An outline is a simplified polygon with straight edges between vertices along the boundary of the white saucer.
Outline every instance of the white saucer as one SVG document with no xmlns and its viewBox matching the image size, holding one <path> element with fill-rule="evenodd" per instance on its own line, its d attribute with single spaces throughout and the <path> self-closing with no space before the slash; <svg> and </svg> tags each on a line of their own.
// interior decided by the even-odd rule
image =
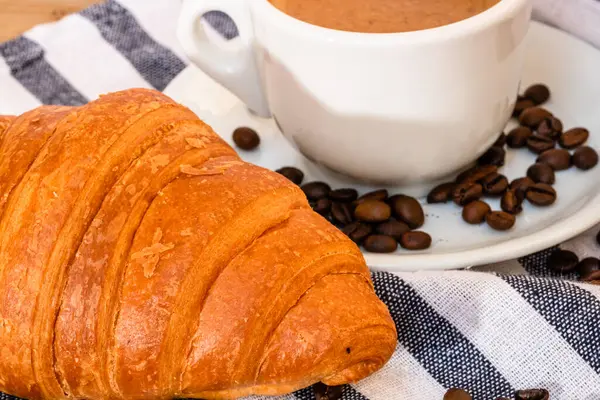
<svg viewBox="0 0 600 400">
<path fill-rule="evenodd" d="M 378 269 L 399 271 L 464 268 L 516 258 L 560 243 L 584 231 L 600 221 L 600 165 L 585 173 L 573 168 L 557 173 L 555 188 L 558 193 L 558 201 L 551 207 L 537 208 L 527 203 L 514 228 L 507 232 L 495 232 L 485 225 L 477 226 L 467 225 L 461 218 L 461 208 L 453 204 L 433 205 L 424 204 L 426 222 L 422 229 L 433 236 L 432 246 L 425 251 L 411 252 L 401 249 L 391 254 L 365 253 L 368 265 Z M 563 121 L 565 128 L 580 126 L 588 128 L 591 133 L 588 145 L 600 150 L 600 111 L 598 107 L 600 100 L 600 51 L 556 29 L 534 22 L 528 36 L 528 51 L 522 84 L 523 89 L 531 83 L 540 82 L 547 84 L 552 89 L 552 99 L 545 106 Z M 262 138 L 260 148 L 252 152 L 240 151 L 241 157 L 250 162 L 272 169 L 290 165 L 300 168 L 306 174 L 305 181 L 324 180 L 334 188 L 349 186 L 347 180 L 315 165 L 297 152 L 283 137 L 272 120 L 254 117 L 235 97 L 196 68 L 190 67 L 167 88 L 166 93 L 191 108 L 230 143 L 232 130 L 240 126 L 248 126 L 257 130 Z M 510 179 L 525 175 L 527 167 L 534 162 L 535 156 L 525 149 L 515 150 L 507 149 L 506 166 L 500 170 Z M 489 199 L 493 209 L 499 209 L 498 201 Z M 363 192 L 372 188 L 352 185 Z M 511 121 L 506 131 L 516 124 Z M 392 194 L 400 190 L 390 188 Z"/>
</svg>

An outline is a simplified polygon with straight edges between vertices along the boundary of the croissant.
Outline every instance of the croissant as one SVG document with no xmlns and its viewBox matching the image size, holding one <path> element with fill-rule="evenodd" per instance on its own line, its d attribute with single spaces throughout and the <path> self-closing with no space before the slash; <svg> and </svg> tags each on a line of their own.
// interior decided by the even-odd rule
<svg viewBox="0 0 600 400">
<path fill-rule="evenodd" d="M 233 398 L 254 394 L 284 394 L 320 381 L 333 386 L 362 379 L 382 367 L 394 351 L 397 337 L 394 324 L 384 304 L 376 297 L 364 259 L 354 243 L 312 210 L 300 189 L 278 174 L 241 161 L 237 154 L 192 112 L 157 91 L 134 89 L 103 96 L 82 107 L 43 106 L 16 117 L 0 117 L 0 391 L 31 399 L 102 399 Z"/>
</svg>

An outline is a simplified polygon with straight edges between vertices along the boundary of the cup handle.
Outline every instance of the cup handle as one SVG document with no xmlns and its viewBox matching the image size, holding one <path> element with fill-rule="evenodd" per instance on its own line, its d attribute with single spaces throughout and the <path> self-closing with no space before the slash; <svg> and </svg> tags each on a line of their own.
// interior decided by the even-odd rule
<svg viewBox="0 0 600 400">
<path fill-rule="evenodd" d="M 269 108 L 263 92 L 253 49 L 254 33 L 249 8 L 250 0 L 196 0 L 185 2 L 180 15 L 177 34 L 184 51 L 191 61 L 199 67 L 207 74 L 227 88 L 241 99 L 248 107 L 252 111 L 260 116 L 266 117 L 270 116 Z M 242 45 L 240 50 L 234 52 L 219 48 L 210 42 L 200 24 L 201 16 L 210 11 L 220 11 L 228 15 L 236 23 Z"/>
</svg>

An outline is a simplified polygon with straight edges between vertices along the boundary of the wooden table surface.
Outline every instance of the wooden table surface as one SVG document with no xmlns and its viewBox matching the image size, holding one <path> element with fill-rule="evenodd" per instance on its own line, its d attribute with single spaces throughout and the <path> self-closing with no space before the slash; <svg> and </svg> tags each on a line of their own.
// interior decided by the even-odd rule
<svg viewBox="0 0 600 400">
<path fill-rule="evenodd" d="M 80 10 L 93 3 L 98 2 L 98 0 L 0 0 L 0 41 L 4 41 L 16 36 L 35 25 L 46 22 L 56 21 L 66 15 Z"/>
</svg>

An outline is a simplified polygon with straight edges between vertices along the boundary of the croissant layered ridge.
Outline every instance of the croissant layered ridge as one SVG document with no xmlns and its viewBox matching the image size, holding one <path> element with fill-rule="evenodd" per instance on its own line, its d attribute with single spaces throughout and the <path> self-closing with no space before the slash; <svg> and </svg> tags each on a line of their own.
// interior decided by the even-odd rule
<svg viewBox="0 0 600 400">
<path fill-rule="evenodd" d="M 94 399 L 236 398 L 251 394 L 283 394 L 321 381 L 334 385 L 357 381 L 382 367 L 394 351 L 397 332 L 386 308 L 376 297 L 366 265 L 358 248 L 334 227 L 312 210 L 300 189 L 280 175 L 242 161 L 229 146 L 192 112 L 155 90 L 133 89 L 102 96 L 82 107 L 43 106 L 18 116 L 0 116 L 0 391 L 30 399 L 90 398 Z"/>
</svg>

